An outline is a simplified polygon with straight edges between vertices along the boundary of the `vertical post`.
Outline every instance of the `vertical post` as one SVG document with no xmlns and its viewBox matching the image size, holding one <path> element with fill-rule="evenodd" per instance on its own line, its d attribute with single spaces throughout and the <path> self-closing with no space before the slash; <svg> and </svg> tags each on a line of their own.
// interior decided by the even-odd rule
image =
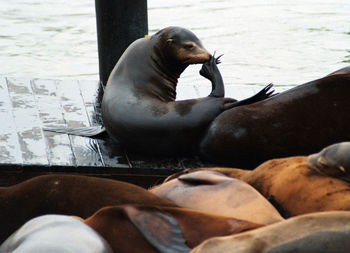
<svg viewBox="0 0 350 253">
<path fill-rule="evenodd" d="M 106 85 L 109 75 L 113 69 L 119 58 L 127 47 L 135 40 L 143 37 L 148 34 L 147 2 L 147 0 L 95 0 L 98 42 L 99 64 L 100 81 L 101 81 L 103 85 Z"/>
</svg>

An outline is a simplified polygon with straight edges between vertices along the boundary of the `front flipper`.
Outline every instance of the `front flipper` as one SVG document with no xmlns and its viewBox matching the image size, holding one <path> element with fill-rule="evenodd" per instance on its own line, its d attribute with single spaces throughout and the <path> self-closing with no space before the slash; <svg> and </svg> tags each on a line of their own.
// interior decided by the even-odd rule
<svg viewBox="0 0 350 253">
<path fill-rule="evenodd" d="M 238 101 L 233 102 L 233 103 L 229 101 L 223 105 L 223 110 L 231 109 L 232 108 L 238 106 L 251 104 L 265 99 L 275 95 L 273 88 L 271 91 L 273 84 L 271 83 L 265 87 L 256 94 L 246 99 Z"/>
<path fill-rule="evenodd" d="M 71 135 L 75 135 L 80 136 L 94 138 L 103 138 L 107 136 L 107 133 L 104 127 L 100 126 L 91 126 L 93 127 L 89 127 L 69 128 L 45 128 L 42 130 L 46 131 L 60 133 Z"/>
<path fill-rule="evenodd" d="M 216 59 L 215 54 L 210 58 L 210 60 L 204 63 L 199 73 L 204 77 L 211 81 L 212 85 L 212 90 L 210 94 L 208 95 L 211 97 L 224 97 L 225 93 L 223 80 L 220 72 L 217 66 L 220 62 L 219 58 L 223 55 L 219 55 Z"/>
</svg>

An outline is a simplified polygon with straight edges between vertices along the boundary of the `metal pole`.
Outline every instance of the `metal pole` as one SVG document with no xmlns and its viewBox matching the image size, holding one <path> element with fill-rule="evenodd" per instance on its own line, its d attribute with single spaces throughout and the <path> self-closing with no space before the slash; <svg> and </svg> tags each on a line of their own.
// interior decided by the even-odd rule
<svg viewBox="0 0 350 253">
<path fill-rule="evenodd" d="M 101 81 L 103 85 L 106 85 L 109 75 L 120 57 L 126 48 L 135 40 L 143 37 L 148 34 L 147 2 L 148 0 L 95 0 L 98 42 L 99 64 L 100 81 Z"/>
</svg>

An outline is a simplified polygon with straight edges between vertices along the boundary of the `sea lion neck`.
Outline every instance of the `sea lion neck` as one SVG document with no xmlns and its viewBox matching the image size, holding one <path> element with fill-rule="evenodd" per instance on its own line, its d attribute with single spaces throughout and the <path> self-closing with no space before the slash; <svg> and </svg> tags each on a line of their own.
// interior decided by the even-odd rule
<svg viewBox="0 0 350 253">
<path fill-rule="evenodd" d="M 157 75 L 157 77 L 153 80 L 153 84 L 161 88 L 158 94 L 162 100 L 167 101 L 174 101 L 176 98 L 176 89 L 179 77 L 183 71 L 187 68 L 188 64 L 183 64 L 175 63 L 168 55 L 164 53 L 164 49 L 159 47 L 159 41 L 154 41 L 152 47 L 153 53 L 149 53 L 150 60 L 150 64 L 152 68 Z"/>
</svg>

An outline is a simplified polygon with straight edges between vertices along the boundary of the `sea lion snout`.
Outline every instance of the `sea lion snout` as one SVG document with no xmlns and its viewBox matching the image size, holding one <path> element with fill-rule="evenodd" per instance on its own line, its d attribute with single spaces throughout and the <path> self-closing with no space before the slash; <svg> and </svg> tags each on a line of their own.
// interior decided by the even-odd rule
<svg viewBox="0 0 350 253">
<path fill-rule="evenodd" d="M 336 177 L 342 178 L 344 180 L 349 181 L 350 177 L 348 172 L 350 167 L 350 142 L 341 142 L 328 146 L 320 151 L 319 153 L 312 154 L 308 156 L 306 160 L 306 164 L 307 168 L 311 170 L 327 176 Z"/>
<path fill-rule="evenodd" d="M 194 42 L 186 42 L 188 43 L 184 43 L 182 47 L 180 48 L 178 52 L 179 58 L 182 58 L 183 63 L 188 64 L 200 64 L 206 62 L 210 60 L 212 56 L 201 44 L 198 44 Z"/>
</svg>

